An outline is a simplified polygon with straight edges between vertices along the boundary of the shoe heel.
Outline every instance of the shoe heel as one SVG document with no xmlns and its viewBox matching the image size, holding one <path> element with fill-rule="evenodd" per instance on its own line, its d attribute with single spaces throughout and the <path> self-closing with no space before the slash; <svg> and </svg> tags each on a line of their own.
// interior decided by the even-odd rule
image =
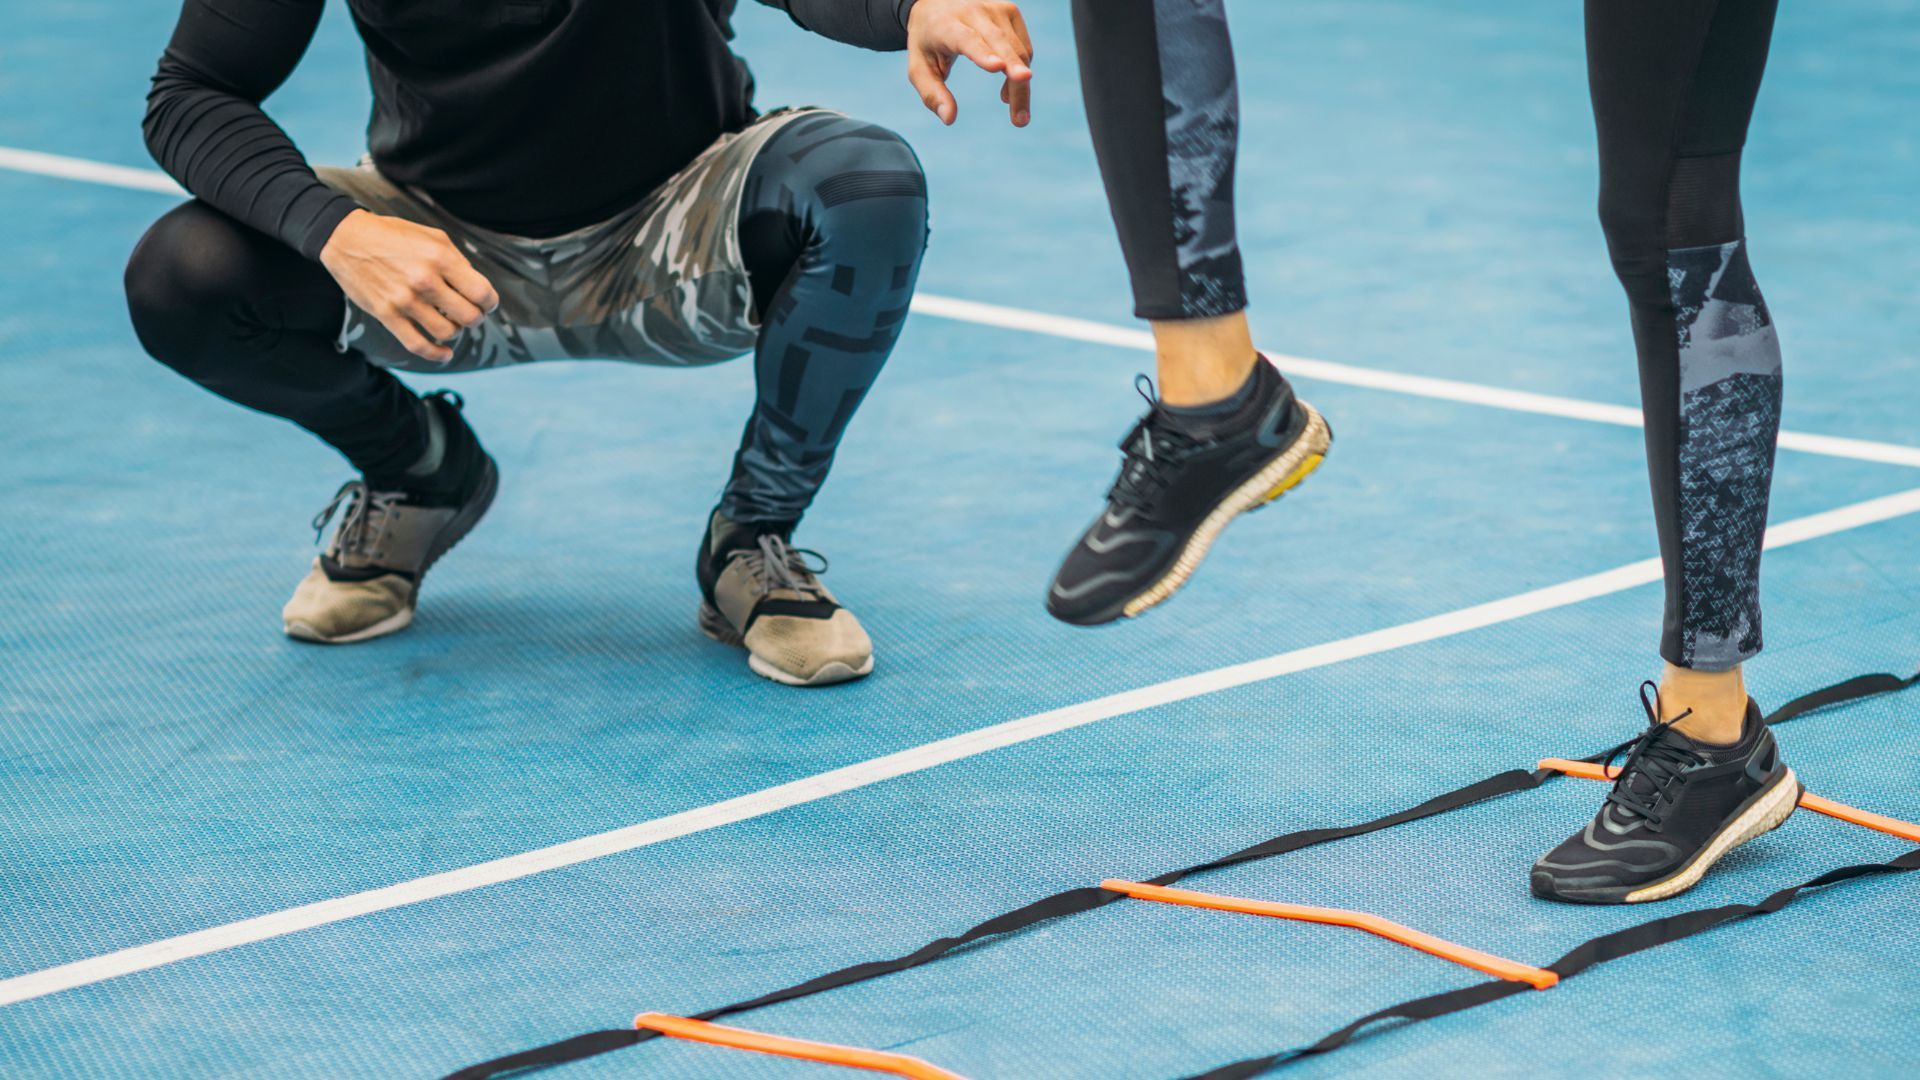
<svg viewBox="0 0 1920 1080">
<path fill-rule="evenodd" d="M 491 507 L 497 494 L 499 481 L 498 467 L 491 455 L 483 455 L 483 474 L 473 496 L 461 510 L 443 529 L 435 541 L 417 575 L 416 585 L 435 564 L 473 530 Z"/>
<path fill-rule="evenodd" d="M 731 646 L 744 646 L 744 638 L 711 603 L 703 601 L 698 614 L 698 627 L 704 635 L 717 642 Z"/>
<path fill-rule="evenodd" d="M 1266 493 L 1252 509 L 1259 509 L 1276 501 L 1296 487 L 1321 466 L 1325 459 L 1325 453 L 1314 453 L 1307 457 L 1272 489 Z"/>
<path fill-rule="evenodd" d="M 1667 880 L 1644 887 L 1626 896 L 1622 902 L 1635 903 L 1667 899 L 1689 890 L 1719 861 L 1736 848 L 1777 828 L 1790 818 L 1797 808 L 1802 789 L 1792 769 L 1787 769 L 1785 777 L 1764 797 L 1745 811 L 1742 818 L 1710 843 L 1709 847 L 1682 872 Z"/>
<path fill-rule="evenodd" d="M 1332 442 L 1331 428 L 1319 412 L 1304 402 L 1299 402 L 1306 417 L 1306 426 L 1299 438 L 1298 447 L 1305 451 L 1304 456 L 1275 484 L 1246 508 L 1248 512 L 1263 509 L 1294 489 L 1320 468 L 1330 450 Z"/>
<path fill-rule="evenodd" d="M 1770 803 L 1763 815 L 1740 835 L 1727 850 L 1730 850 L 1778 828 L 1786 822 L 1797 809 L 1803 789 L 1792 770 L 1788 769 L 1786 778 L 1779 786 L 1785 794 Z"/>
</svg>

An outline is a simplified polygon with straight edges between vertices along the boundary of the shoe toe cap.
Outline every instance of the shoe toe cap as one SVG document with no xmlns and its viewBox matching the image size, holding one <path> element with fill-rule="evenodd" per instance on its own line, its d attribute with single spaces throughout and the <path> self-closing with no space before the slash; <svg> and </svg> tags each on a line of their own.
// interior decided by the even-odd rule
<svg viewBox="0 0 1920 1080">
<path fill-rule="evenodd" d="M 1127 604 L 1149 589 L 1172 569 L 1179 546 L 1173 533 L 1137 521 L 1114 527 L 1103 518 L 1089 529 L 1062 562 L 1053 579 L 1046 598 L 1046 610 L 1057 619 L 1074 625 L 1098 625 L 1122 618 Z"/>
<path fill-rule="evenodd" d="M 1535 897 L 1571 903 L 1618 903 L 1636 887 L 1623 866 L 1599 857 L 1581 843 L 1580 837 L 1575 837 L 1539 859 L 1530 871 L 1530 890 Z"/>
<path fill-rule="evenodd" d="M 1057 584 L 1048 591 L 1045 603 L 1046 611 L 1057 620 L 1075 625 L 1089 626 L 1102 624 L 1117 619 L 1123 606 L 1124 597 L 1095 594 L 1074 594 L 1066 592 Z"/>
<path fill-rule="evenodd" d="M 859 678 L 871 672 L 873 665 L 873 645 L 862 625 L 852 613 L 841 607 L 826 619 L 771 614 L 754 620 L 743 640 L 753 657 L 755 670 L 768 677 L 792 685 L 823 685 Z"/>
<path fill-rule="evenodd" d="M 366 581 L 335 581 L 327 577 L 317 561 L 283 609 L 283 628 L 290 637 L 329 644 L 360 640 L 399 630 L 410 622 L 414 583 L 399 575 L 386 575 Z"/>
<path fill-rule="evenodd" d="M 1114 621 L 1122 617 L 1127 602 L 1140 593 L 1160 575 L 1154 568 L 1105 564 L 1086 558 L 1084 550 L 1075 550 L 1060 568 L 1048 590 L 1045 603 L 1047 612 L 1058 620 L 1076 625 L 1091 626 Z"/>
</svg>

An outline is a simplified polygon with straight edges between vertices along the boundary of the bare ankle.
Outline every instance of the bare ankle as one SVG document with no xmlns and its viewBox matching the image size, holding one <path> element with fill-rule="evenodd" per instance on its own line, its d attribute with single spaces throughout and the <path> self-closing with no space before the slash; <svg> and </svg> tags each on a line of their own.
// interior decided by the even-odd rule
<svg viewBox="0 0 1920 1080">
<path fill-rule="evenodd" d="M 1737 742 L 1743 732 L 1748 700 L 1741 667 L 1719 672 L 1703 672 L 1667 664 L 1661 683 L 1660 693 L 1662 720 L 1672 721 L 1676 730 L 1700 742 L 1719 744 Z"/>
<path fill-rule="evenodd" d="M 1244 385 L 1258 358 L 1243 312 L 1217 318 L 1156 321 L 1153 325 L 1158 359 L 1159 393 L 1162 401 L 1177 408 L 1203 405 L 1228 397 Z"/>
</svg>

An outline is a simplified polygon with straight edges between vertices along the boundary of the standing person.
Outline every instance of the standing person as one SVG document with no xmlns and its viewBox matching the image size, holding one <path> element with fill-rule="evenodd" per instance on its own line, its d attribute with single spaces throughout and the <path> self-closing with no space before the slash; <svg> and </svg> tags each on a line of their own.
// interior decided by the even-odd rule
<svg viewBox="0 0 1920 1080">
<path fill-rule="evenodd" d="M 1326 423 L 1254 349 L 1244 311 L 1247 301 L 1235 228 L 1233 181 L 1239 129 L 1236 75 L 1223 0 L 1074 0 L 1073 11 L 1084 92 L 1095 147 L 1131 279 L 1136 315 L 1150 321 L 1156 344 L 1159 396 L 1148 393 L 1149 410 L 1123 441 L 1124 461 L 1102 512 L 1070 551 L 1051 586 L 1047 609 L 1062 621 L 1089 626 L 1134 616 L 1167 598 L 1187 580 L 1224 527 L 1238 514 L 1278 499 L 1318 467 L 1332 440 Z"/>
<path fill-rule="evenodd" d="M 1545 898 L 1588 903 L 1629 903 L 1677 896 L 1731 849 L 1778 826 L 1793 812 L 1801 789 L 1743 684 L 1741 665 L 1762 649 L 1759 571 L 1782 396 L 1780 347 L 1749 261 L 1739 191 L 1741 155 L 1767 57 L 1777 0 L 1586 0 L 1589 77 L 1600 145 L 1600 214 L 1614 267 L 1628 297 L 1641 381 L 1649 466 L 1666 584 L 1662 681 L 1641 688 L 1650 727 L 1633 743 L 1618 780 L 1591 824 L 1535 863 L 1532 892 Z"/>
<path fill-rule="evenodd" d="M 285 633 L 302 640 L 348 644 L 408 627 L 428 568 L 477 524 L 494 496 L 498 472 L 450 392 L 416 396 L 389 369 L 447 373 L 561 358 L 601 358 L 698 366 L 753 351 L 758 393 L 727 482 L 699 543 L 700 629 L 747 650 L 752 671 L 786 684 L 824 684 L 872 671 L 872 642 L 789 540 L 827 475 L 842 434 L 891 352 L 907 313 L 928 230 L 926 181 L 908 144 L 888 130 L 822 109 L 756 113 L 749 71 L 727 46 L 735 0 L 348 0 L 373 85 L 368 158 L 356 167 L 315 170 L 259 105 L 294 69 L 314 33 L 325 0 L 186 0 L 149 95 L 144 131 L 155 160 L 197 198 L 161 217 L 133 252 L 125 278 L 138 338 L 155 358 L 223 398 L 297 423 L 339 450 L 361 475 L 343 486 L 315 523 L 342 522 L 282 613 Z M 872 49 L 910 49 L 909 75 L 924 98 L 952 113 L 944 78 L 960 54 L 1008 75 L 1004 97 L 1024 124 L 1027 69 L 1000 59 L 1019 13 L 992 0 L 761 0 L 823 36 Z"/>
</svg>

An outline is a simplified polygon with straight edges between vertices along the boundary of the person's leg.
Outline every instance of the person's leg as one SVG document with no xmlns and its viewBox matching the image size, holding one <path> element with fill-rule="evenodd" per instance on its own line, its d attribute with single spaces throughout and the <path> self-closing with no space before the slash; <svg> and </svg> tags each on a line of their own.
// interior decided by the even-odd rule
<svg viewBox="0 0 1920 1080">
<path fill-rule="evenodd" d="M 335 349 L 346 309 L 345 296 L 324 269 L 284 245 L 195 200 L 174 209 L 153 225 L 131 255 L 125 277 L 129 312 L 141 344 L 159 361 L 221 397 L 303 426 L 340 451 L 364 476 L 342 487 L 322 518 L 343 507 L 342 525 L 282 613 L 285 632 L 300 639 L 340 644 L 385 635 L 410 625 L 425 571 L 476 523 L 491 500 L 495 470 L 449 395 L 418 398 L 388 371 L 355 352 Z"/>
<path fill-rule="evenodd" d="M 1134 292 L 1136 315 L 1151 321 L 1156 340 L 1160 390 L 1167 405 L 1195 406 L 1227 397 L 1244 383 L 1257 357 L 1244 316 L 1247 300 L 1234 216 L 1234 181 L 1238 134 L 1237 79 L 1223 0 L 1074 0 L 1074 22 L 1089 123 Z"/>
<path fill-rule="evenodd" d="M 873 670 L 872 644 L 852 612 L 843 609 L 788 540 L 828 474 L 845 428 L 890 356 L 906 318 L 928 232 L 925 178 L 910 147 L 891 131 L 837 114 L 822 113 L 793 121 L 768 139 L 748 169 L 740 212 L 739 240 L 761 326 L 755 350 L 757 395 L 726 488 L 710 522 L 697 565 L 704 597 L 700 626 L 712 637 L 748 648 L 752 670 L 776 681 L 813 686 L 856 678 Z"/>
<path fill-rule="evenodd" d="M 735 522 L 775 525 L 790 531 L 823 485 L 847 425 L 886 363 L 905 323 L 928 233 L 926 181 L 912 149 L 897 134 L 863 121 L 824 111 L 789 123 L 769 139 L 748 170 L 740 211 L 739 238 L 760 324 L 754 356 L 757 395 L 719 510 Z"/>
<path fill-rule="evenodd" d="M 394 480 L 427 450 L 428 430 L 420 399 L 389 372 L 355 353 L 336 350 L 346 302 L 339 287 L 319 263 L 195 200 L 164 214 L 148 231 L 131 255 L 124 279 L 129 310 L 138 337 L 150 355 L 206 389 L 252 409 L 295 422 L 339 450 L 357 470 L 375 479 Z"/>
<path fill-rule="evenodd" d="M 1667 585 L 1663 685 L 1642 687 L 1649 729 L 1633 744 L 1612 791 L 1591 823 L 1538 861 L 1531 872 L 1531 891 L 1544 898 L 1593 903 L 1659 900 L 1687 890 L 1725 853 L 1784 822 L 1795 808 L 1800 787 L 1741 681 L 1739 665 L 1761 649 L 1758 572 L 1782 395 L 1778 339 L 1748 261 L 1738 191 L 1740 156 L 1766 58 L 1776 0 L 1587 0 L 1590 78 L 1601 151 L 1601 216 L 1613 263 L 1628 296 L 1641 377 L 1649 466 Z"/>
<path fill-rule="evenodd" d="M 1601 150 L 1601 216 L 1614 266 L 1627 292 L 1640 368 L 1649 468 L 1666 579 L 1665 621 L 1660 650 L 1668 665 L 1661 695 L 1666 719 L 1681 716 L 1680 730 L 1711 742 L 1737 739 L 1748 702 L 1738 666 L 1762 648 L 1758 572 L 1782 396 L 1779 344 L 1748 260 L 1738 186 L 1741 152 L 1766 61 L 1775 0 L 1594 0 L 1587 7 L 1590 78 Z"/>
<path fill-rule="evenodd" d="M 1236 77 L 1223 0 L 1074 0 L 1073 11 L 1089 125 L 1132 284 L 1136 314 L 1151 321 L 1156 343 L 1159 395 L 1123 446 L 1127 457 L 1104 510 L 1065 559 L 1046 598 L 1049 611 L 1062 621 L 1089 626 L 1139 614 L 1168 597 L 1187 580 L 1224 526 L 1240 513 L 1279 498 L 1316 468 L 1331 442 L 1326 424 L 1256 352 L 1243 314 L 1247 301 L 1235 231 L 1233 183 L 1239 124 Z"/>
</svg>

